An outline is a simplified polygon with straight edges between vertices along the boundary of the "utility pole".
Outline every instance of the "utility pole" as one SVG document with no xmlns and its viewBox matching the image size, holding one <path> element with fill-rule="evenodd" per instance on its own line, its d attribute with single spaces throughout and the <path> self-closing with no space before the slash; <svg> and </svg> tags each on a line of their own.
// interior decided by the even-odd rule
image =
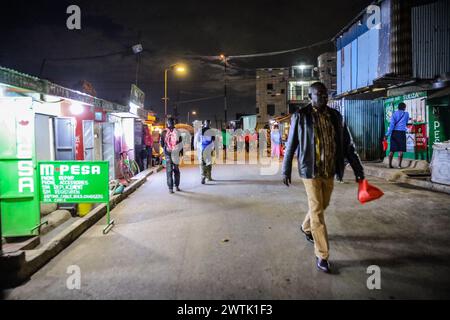
<svg viewBox="0 0 450 320">
<path fill-rule="evenodd" d="M 142 36 L 141 30 L 140 32 L 139 30 L 138 37 L 138 42 L 137 44 L 132 46 L 132 50 L 133 52 L 136 56 L 136 68 L 135 81 L 135 85 L 138 86 L 139 70 L 140 64 L 141 54 L 143 50 L 142 44 L 140 43 Z"/>
<path fill-rule="evenodd" d="M 177 84 L 177 97 L 176 102 L 173 107 L 173 111 L 175 119 L 177 119 L 178 121 L 182 121 L 179 119 L 178 118 L 179 114 L 178 111 L 178 103 L 180 100 L 180 91 L 179 84 Z"/>
<path fill-rule="evenodd" d="M 224 111 L 225 127 L 227 124 L 227 83 L 226 79 L 227 75 L 227 57 L 223 54 L 221 54 L 220 57 L 221 59 L 224 63 Z"/>
</svg>

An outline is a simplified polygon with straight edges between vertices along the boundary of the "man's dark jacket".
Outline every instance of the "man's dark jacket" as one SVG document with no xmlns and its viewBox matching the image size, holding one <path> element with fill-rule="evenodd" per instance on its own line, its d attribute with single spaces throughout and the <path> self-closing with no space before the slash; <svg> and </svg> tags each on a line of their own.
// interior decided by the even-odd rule
<svg viewBox="0 0 450 320">
<path fill-rule="evenodd" d="M 295 151 L 297 150 L 299 177 L 308 179 L 315 178 L 317 173 L 316 162 L 314 127 L 313 117 L 312 115 L 313 109 L 312 105 L 308 105 L 297 112 L 293 114 L 284 158 L 282 172 L 284 176 L 291 177 L 292 163 Z M 356 151 L 352 138 L 344 121 L 340 113 L 334 109 L 326 107 L 331 116 L 331 121 L 334 127 L 336 147 L 335 164 L 336 176 L 342 182 L 345 167 L 344 160 L 346 158 L 350 164 L 358 180 L 364 178 L 364 170 L 360 159 Z"/>
</svg>

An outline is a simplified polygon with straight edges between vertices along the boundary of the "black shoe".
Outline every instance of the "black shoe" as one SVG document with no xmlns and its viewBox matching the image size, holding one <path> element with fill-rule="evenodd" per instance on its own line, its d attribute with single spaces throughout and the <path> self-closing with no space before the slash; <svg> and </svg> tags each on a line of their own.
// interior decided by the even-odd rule
<svg viewBox="0 0 450 320">
<path fill-rule="evenodd" d="M 178 192 L 182 190 L 177 186 L 176 187 L 176 191 L 178 191 Z"/>
<path fill-rule="evenodd" d="M 312 234 L 310 233 L 305 232 L 302 227 L 302 225 L 300 228 L 303 234 L 304 232 L 306 240 L 314 244 L 314 240 Z"/>
<path fill-rule="evenodd" d="M 174 193 L 173 189 L 169 189 L 169 193 L 172 194 Z"/>
<path fill-rule="evenodd" d="M 201 180 L 201 184 L 205 184 L 205 178 L 202 178 Z"/>
<path fill-rule="evenodd" d="M 326 273 L 330 273 L 330 265 L 327 260 L 316 257 L 317 266 L 319 270 Z"/>
</svg>

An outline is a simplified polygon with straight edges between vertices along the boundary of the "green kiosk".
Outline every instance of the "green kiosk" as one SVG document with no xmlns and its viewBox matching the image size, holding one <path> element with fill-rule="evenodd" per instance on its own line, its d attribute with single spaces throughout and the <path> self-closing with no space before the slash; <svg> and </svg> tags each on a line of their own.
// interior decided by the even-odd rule
<svg viewBox="0 0 450 320">
<path fill-rule="evenodd" d="M 35 149 L 34 120 L 33 103 L 31 98 L 21 97 L 0 97 L 0 204 L 2 237 L 18 237 L 39 235 L 40 217 L 39 195 L 37 191 L 37 179 Z"/>
</svg>

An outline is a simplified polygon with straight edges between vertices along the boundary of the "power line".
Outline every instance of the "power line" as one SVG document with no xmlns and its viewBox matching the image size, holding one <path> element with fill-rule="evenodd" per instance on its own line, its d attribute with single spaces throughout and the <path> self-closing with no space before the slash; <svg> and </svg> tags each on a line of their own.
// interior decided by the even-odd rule
<svg viewBox="0 0 450 320">
<path fill-rule="evenodd" d="M 280 51 L 269 52 L 263 53 L 256 53 L 252 54 L 240 55 L 229 56 L 226 58 L 230 59 L 251 58 L 268 56 L 272 56 L 284 54 L 303 50 L 322 45 L 326 43 L 328 43 L 332 40 L 327 39 L 310 45 L 298 48 L 291 49 Z"/>
<path fill-rule="evenodd" d="M 290 49 L 279 51 L 268 52 L 258 53 L 247 54 L 235 55 L 230 55 L 226 57 L 227 60 L 236 59 L 256 58 L 259 57 L 272 56 L 290 53 L 307 49 L 326 44 L 331 42 L 331 39 L 326 39 L 309 45 L 297 48 Z M 186 58 L 197 58 L 209 60 L 221 60 L 221 57 L 219 56 L 185 55 Z"/>
<path fill-rule="evenodd" d="M 182 101 L 180 101 L 173 103 L 173 105 L 177 105 L 189 103 L 194 102 L 202 101 L 206 100 L 210 100 L 219 98 L 223 98 L 223 95 L 221 95 L 219 96 L 206 97 L 202 98 L 194 99 Z"/>
</svg>

